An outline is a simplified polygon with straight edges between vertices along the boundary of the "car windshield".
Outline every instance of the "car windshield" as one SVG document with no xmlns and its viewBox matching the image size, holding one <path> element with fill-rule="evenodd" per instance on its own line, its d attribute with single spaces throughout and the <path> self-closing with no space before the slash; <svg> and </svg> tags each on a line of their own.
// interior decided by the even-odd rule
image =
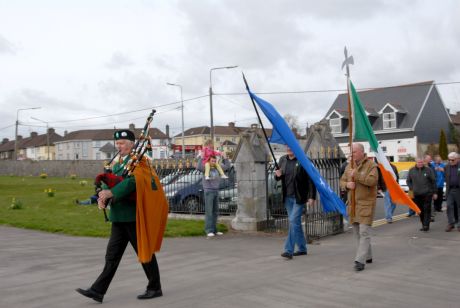
<svg viewBox="0 0 460 308">
<path fill-rule="evenodd" d="M 170 174 L 160 180 L 161 183 L 164 184 L 168 184 L 173 178 L 177 176 L 177 174 L 173 173 L 175 174 Z"/>
<path fill-rule="evenodd" d="M 409 170 L 403 170 L 399 172 L 399 179 L 403 179 L 403 180 L 407 179 L 408 171 Z"/>
<path fill-rule="evenodd" d="M 183 183 L 185 184 L 190 183 L 194 183 L 198 181 L 201 177 L 201 172 L 193 172 L 179 178 L 176 182 L 177 183 Z"/>
</svg>

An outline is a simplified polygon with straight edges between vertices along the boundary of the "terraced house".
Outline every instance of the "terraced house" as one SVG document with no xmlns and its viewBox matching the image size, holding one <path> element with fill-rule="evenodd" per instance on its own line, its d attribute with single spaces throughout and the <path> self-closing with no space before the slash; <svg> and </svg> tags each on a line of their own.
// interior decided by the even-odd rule
<svg viewBox="0 0 460 308">
<path fill-rule="evenodd" d="M 116 150 L 113 137 L 115 131 L 121 128 L 115 129 L 82 130 L 65 133 L 63 139 L 56 143 L 56 160 L 107 160 L 112 158 L 117 151 Z M 169 138 L 167 135 L 157 128 L 150 128 L 149 132 L 152 139 L 152 155 L 154 159 L 167 158 L 169 155 Z M 142 129 L 136 129 L 132 123 L 128 128 L 134 132 L 136 136 L 140 135 Z"/>
</svg>

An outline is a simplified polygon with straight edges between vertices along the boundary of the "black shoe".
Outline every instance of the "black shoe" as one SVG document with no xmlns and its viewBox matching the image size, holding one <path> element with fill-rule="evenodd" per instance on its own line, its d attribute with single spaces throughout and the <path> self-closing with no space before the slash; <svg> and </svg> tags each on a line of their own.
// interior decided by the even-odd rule
<svg viewBox="0 0 460 308">
<path fill-rule="evenodd" d="M 305 252 L 303 251 L 302 251 L 296 251 L 298 252 L 294 252 L 293 255 L 294 256 L 308 255 L 307 254 L 306 250 Z"/>
<path fill-rule="evenodd" d="M 293 258 L 293 254 L 287 253 L 289 252 L 285 252 L 281 254 L 281 256 L 288 259 L 292 259 Z"/>
<path fill-rule="evenodd" d="M 149 299 L 153 298 L 160 297 L 163 295 L 161 289 L 157 290 L 148 290 L 148 289 L 142 294 L 137 296 L 138 299 Z"/>
<path fill-rule="evenodd" d="M 355 261 L 355 265 L 354 267 L 355 271 L 360 271 L 364 270 L 365 266 L 366 265 L 357 261 Z"/>
<path fill-rule="evenodd" d="M 435 222 L 435 221 L 434 217 L 431 217 L 430 222 Z"/>
<path fill-rule="evenodd" d="M 102 303 L 104 295 L 96 292 L 89 288 L 85 290 L 86 289 L 77 288 L 76 291 L 81 294 L 98 302 Z"/>
<path fill-rule="evenodd" d="M 373 259 L 371 258 L 369 259 L 367 259 L 366 262 L 368 264 L 373 263 Z"/>
</svg>

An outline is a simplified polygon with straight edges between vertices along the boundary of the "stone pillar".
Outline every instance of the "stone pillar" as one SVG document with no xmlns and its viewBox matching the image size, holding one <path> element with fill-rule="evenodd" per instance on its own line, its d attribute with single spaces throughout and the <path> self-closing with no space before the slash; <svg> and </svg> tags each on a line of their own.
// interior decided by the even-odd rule
<svg viewBox="0 0 460 308">
<path fill-rule="evenodd" d="M 232 228 L 236 230 L 247 231 L 257 231 L 258 222 L 266 220 L 267 207 L 266 184 L 265 174 L 268 149 L 264 137 L 257 133 L 258 129 L 251 129 L 243 133 L 235 153 L 235 165 L 237 178 L 238 200 L 238 208 L 235 217 L 232 221 Z"/>
</svg>

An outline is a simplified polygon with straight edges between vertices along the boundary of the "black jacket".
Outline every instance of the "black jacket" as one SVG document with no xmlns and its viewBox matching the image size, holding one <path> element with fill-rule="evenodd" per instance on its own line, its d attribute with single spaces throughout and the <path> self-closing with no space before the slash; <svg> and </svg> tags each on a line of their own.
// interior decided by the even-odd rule
<svg viewBox="0 0 460 308">
<path fill-rule="evenodd" d="M 296 204 L 304 204 L 310 199 L 316 199 L 316 188 L 314 184 L 305 170 L 298 162 L 295 168 L 295 181 L 294 179 L 295 190 Z M 279 164 L 282 174 L 280 178 L 275 175 L 275 180 L 279 181 L 280 179 L 282 182 L 282 186 L 283 202 L 285 201 L 286 193 L 285 173 L 286 167 L 286 163 L 288 159 L 287 155 L 280 157 Z M 295 158 L 296 162 L 298 160 Z"/>
<path fill-rule="evenodd" d="M 380 168 L 378 168 L 378 173 L 379 177 L 378 182 L 378 189 L 384 191 L 384 192 L 387 191 L 387 188 L 380 170 Z M 391 163 L 390 164 L 391 168 L 392 168 L 394 173 L 395 173 L 396 177 L 396 181 L 398 184 L 399 180 L 399 174 L 397 169 L 395 165 Z"/>
<path fill-rule="evenodd" d="M 437 193 L 437 188 L 435 176 L 433 170 L 429 167 L 423 166 L 422 168 L 418 168 L 414 165 L 409 171 L 406 182 L 410 190 L 413 190 L 414 196 L 418 196 L 431 195 Z"/>
</svg>

